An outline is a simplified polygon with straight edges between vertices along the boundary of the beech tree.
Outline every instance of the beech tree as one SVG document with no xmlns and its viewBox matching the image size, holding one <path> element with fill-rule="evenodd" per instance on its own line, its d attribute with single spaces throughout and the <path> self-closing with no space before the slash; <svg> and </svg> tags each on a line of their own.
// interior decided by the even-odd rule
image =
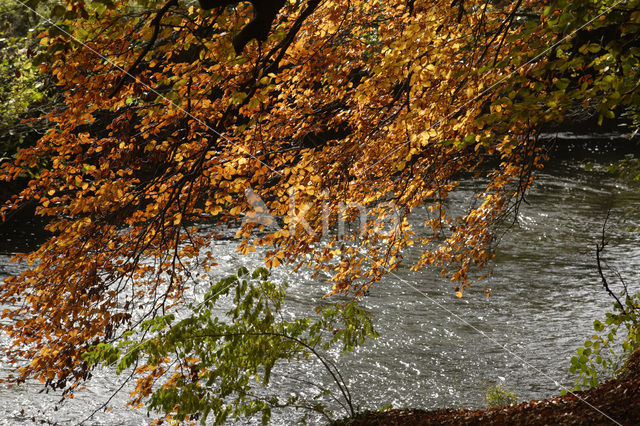
<svg viewBox="0 0 640 426">
<path fill-rule="evenodd" d="M 2 208 L 3 214 L 32 199 L 38 202 L 37 214 L 48 217 L 52 237 L 36 251 L 16 257 L 30 268 L 0 285 L 0 302 L 5 305 L 3 328 L 14 341 L 8 357 L 20 364 L 14 382 L 36 377 L 52 388 L 71 389 L 90 375 L 91 368 L 82 357 L 92 346 L 117 341 L 125 331 L 179 306 L 192 274 L 217 265 L 208 247 L 226 225 L 236 228 L 242 254 L 264 245 L 266 267 L 305 267 L 329 277 L 334 292 L 358 296 L 403 262 L 403 250 L 418 245 L 421 254 L 410 268 L 438 268 L 457 285 L 457 294 L 483 274 L 492 257 L 501 225 L 514 215 L 547 155 L 550 141 L 539 137 L 545 127 L 562 121 L 567 112 L 580 107 L 601 121 L 625 114 L 632 123 L 638 122 L 638 28 L 640 16 L 639 1 L 587 0 L 576 1 L 410 0 L 374 1 L 290 0 L 277 9 L 273 20 L 255 27 L 263 2 L 207 4 L 208 12 L 197 4 L 175 0 L 70 1 L 53 9 L 61 19 L 39 37 L 46 49 L 40 69 L 55 78 L 65 104 L 45 117 L 54 124 L 35 146 L 21 150 L 13 160 L 1 163 L 0 178 L 10 181 L 31 172 L 36 175 L 27 188 Z M 482 186 L 463 212 L 451 208 L 448 198 L 464 176 L 476 179 Z M 429 215 L 420 224 L 410 223 L 408 214 L 424 205 Z M 253 198 L 258 198 L 275 221 L 258 220 Z M 359 220 L 359 224 L 337 233 L 336 227 Z"/>
</svg>

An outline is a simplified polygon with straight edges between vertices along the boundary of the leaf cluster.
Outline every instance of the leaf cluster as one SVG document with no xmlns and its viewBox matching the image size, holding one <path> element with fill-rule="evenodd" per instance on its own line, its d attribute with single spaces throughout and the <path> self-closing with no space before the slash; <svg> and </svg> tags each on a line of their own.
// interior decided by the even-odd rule
<svg viewBox="0 0 640 426">
<path fill-rule="evenodd" d="M 596 319 L 593 323 L 594 333 L 589 340 L 585 341 L 584 346 L 576 349 L 576 355 L 571 358 L 570 372 L 576 375 L 574 390 L 580 390 L 584 388 L 595 387 L 603 380 L 610 379 L 623 372 L 625 362 L 636 349 L 640 348 L 640 292 L 634 296 L 626 296 L 623 307 L 616 303 L 612 312 L 607 312 L 604 322 Z"/>
<path fill-rule="evenodd" d="M 46 95 L 45 78 L 38 72 L 34 59 L 38 50 L 38 43 L 35 36 L 42 28 L 36 13 L 26 10 L 20 5 L 10 1 L 2 0 L 0 4 L 0 161 L 5 160 L 14 155 L 18 148 L 33 131 L 30 127 L 35 124 L 22 121 L 28 118 L 34 119 L 39 113 Z"/>
<path fill-rule="evenodd" d="M 351 350 L 367 338 L 376 336 L 369 314 L 352 302 L 342 305 L 330 305 L 323 308 L 318 318 L 284 319 L 283 310 L 286 285 L 277 285 L 268 280 L 270 272 L 262 267 L 250 273 L 242 267 L 237 274 L 220 280 L 209 288 L 202 302 L 191 308 L 188 314 L 181 312 L 182 319 L 178 320 L 175 315 L 158 316 L 142 323 L 137 329 L 126 333 L 117 344 L 101 343 L 92 347 L 82 357 L 89 363 L 116 367 L 117 374 L 135 367 L 140 374 L 134 394 L 133 406 L 145 401 L 150 410 L 162 412 L 178 421 L 200 419 L 203 424 L 212 417 L 214 424 L 224 424 L 228 418 L 249 417 L 260 413 L 263 424 L 269 421 L 272 408 L 292 406 L 326 413 L 326 407 L 317 399 L 329 392 L 318 382 L 310 384 L 320 390 L 310 398 L 299 395 L 282 400 L 276 396 L 255 389 L 257 385 L 265 389 L 270 382 L 272 374 L 282 374 L 282 370 L 275 369 L 277 363 L 283 361 L 299 363 L 314 357 L 321 362 L 335 381 L 339 398 L 344 398 L 345 407 L 352 404 L 351 398 L 339 372 L 324 353 L 334 346 L 340 346 L 345 351 Z M 221 314 L 220 305 L 232 306 Z"/>
</svg>

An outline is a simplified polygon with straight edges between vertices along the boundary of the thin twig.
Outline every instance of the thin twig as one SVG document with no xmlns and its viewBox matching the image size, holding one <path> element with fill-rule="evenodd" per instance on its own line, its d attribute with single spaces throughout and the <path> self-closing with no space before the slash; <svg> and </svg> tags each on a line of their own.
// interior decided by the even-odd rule
<svg viewBox="0 0 640 426">
<path fill-rule="evenodd" d="M 626 312 L 624 306 L 619 299 L 615 294 L 610 288 L 606 278 L 603 272 L 601 261 L 601 255 L 607 243 L 605 235 L 606 233 L 606 225 L 611 213 L 610 208 L 603 224 L 601 236 L 601 242 L 596 244 L 596 256 L 598 272 L 601 278 L 602 284 L 604 288 L 610 296 L 614 298 L 618 304 L 622 312 Z"/>
<path fill-rule="evenodd" d="M 170 0 L 159 10 L 151 23 L 153 27 L 153 33 L 150 39 L 135 61 L 125 73 L 125 74 L 114 88 L 110 94 L 112 98 L 122 87 L 129 76 L 133 75 L 137 68 L 156 41 L 159 34 L 159 32 L 161 21 L 168 9 L 173 6 L 178 4 L 178 0 Z"/>
</svg>

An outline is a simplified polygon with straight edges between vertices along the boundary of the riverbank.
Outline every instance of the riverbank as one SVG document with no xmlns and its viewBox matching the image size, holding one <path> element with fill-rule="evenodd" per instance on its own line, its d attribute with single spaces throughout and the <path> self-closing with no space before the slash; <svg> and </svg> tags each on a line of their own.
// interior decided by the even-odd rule
<svg viewBox="0 0 640 426">
<path fill-rule="evenodd" d="M 535 425 L 564 424 L 580 425 L 607 424 L 636 425 L 640 424 L 640 349 L 629 359 L 624 377 L 608 381 L 594 388 L 569 395 L 542 400 L 525 402 L 515 406 L 476 411 L 448 409 L 442 409 L 430 411 L 406 409 L 396 409 L 383 412 L 365 412 L 353 419 L 338 421 L 332 426 L 397 425 L 466 425 L 486 424 L 490 425 L 519 424 Z"/>
</svg>

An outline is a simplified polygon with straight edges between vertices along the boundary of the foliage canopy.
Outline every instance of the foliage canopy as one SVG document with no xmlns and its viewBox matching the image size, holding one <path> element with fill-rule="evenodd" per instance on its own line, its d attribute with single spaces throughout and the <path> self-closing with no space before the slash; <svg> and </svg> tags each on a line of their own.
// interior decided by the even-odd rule
<svg viewBox="0 0 640 426">
<path fill-rule="evenodd" d="M 51 8 L 58 24 L 41 34 L 41 44 L 49 48 L 39 69 L 54 78 L 65 103 L 46 117 L 53 126 L 33 147 L 21 150 L 14 160 L 1 163 L 0 179 L 11 180 L 38 170 L 29 187 L 1 209 L 2 213 L 36 199 L 39 214 L 50 218 L 49 230 L 56 234 L 36 251 L 19 257 L 32 266 L 19 277 L 9 278 L 0 288 L 0 303 L 6 304 L 4 329 L 16 342 L 8 355 L 15 361 L 28 360 L 14 380 L 36 377 L 51 387 L 68 389 L 91 374 L 83 355 L 98 344 L 112 344 L 140 318 L 156 317 L 177 306 L 195 268 L 216 267 L 208 245 L 222 234 L 220 225 L 238 226 L 241 253 L 266 245 L 266 266 L 308 267 L 329 278 L 335 292 L 359 294 L 403 262 L 402 250 L 415 245 L 423 248 L 411 268 L 438 267 L 463 290 L 491 260 L 499 225 L 514 213 L 546 156 L 549 141 L 539 137 L 542 130 L 577 108 L 593 111 L 599 121 L 622 115 L 639 122 L 639 1 L 587 0 L 574 1 L 414 0 L 371 1 L 291 0 L 280 10 L 265 42 L 250 41 L 238 55 L 231 40 L 254 16 L 248 2 L 203 12 L 195 4 L 173 0 L 70 1 Z M 483 185 L 464 211 L 451 208 L 448 198 L 464 176 L 473 176 Z M 278 229 L 245 219 L 254 213 L 246 195 L 249 187 L 277 220 Z M 361 225 L 340 235 L 324 232 L 360 216 Z M 416 228 L 407 215 L 425 205 L 429 216 Z M 368 208 L 363 221 L 360 206 Z"/>
</svg>

